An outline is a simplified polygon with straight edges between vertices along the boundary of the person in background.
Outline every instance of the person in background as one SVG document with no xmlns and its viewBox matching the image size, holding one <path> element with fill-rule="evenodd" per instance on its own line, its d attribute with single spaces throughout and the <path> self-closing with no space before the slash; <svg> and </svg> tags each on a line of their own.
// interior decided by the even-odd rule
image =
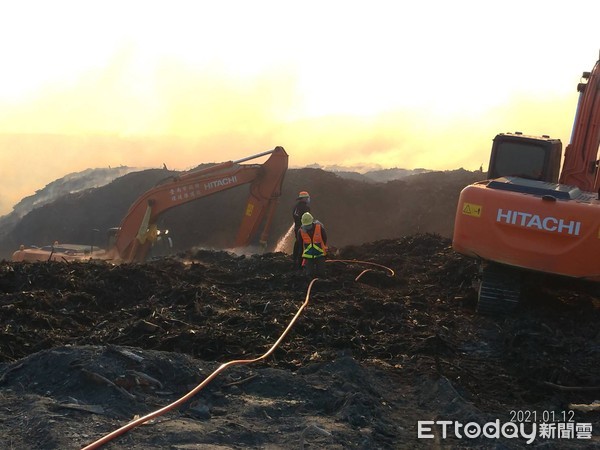
<svg viewBox="0 0 600 450">
<path fill-rule="evenodd" d="M 301 226 L 298 232 L 298 239 L 302 245 L 302 265 L 309 280 L 318 277 L 325 277 L 325 263 L 327 252 L 327 235 L 324 225 L 313 217 L 309 211 L 302 215 L 301 222 Z"/>
<path fill-rule="evenodd" d="M 301 191 L 298 195 L 293 211 L 294 229 L 294 234 L 295 238 L 293 250 L 293 261 L 295 269 L 301 269 L 302 265 L 301 251 L 302 247 L 301 241 L 298 240 L 298 233 L 301 226 L 301 219 L 304 213 L 311 211 L 310 204 L 310 197 L 309 193 L 305 191 Z"/>
</svg>

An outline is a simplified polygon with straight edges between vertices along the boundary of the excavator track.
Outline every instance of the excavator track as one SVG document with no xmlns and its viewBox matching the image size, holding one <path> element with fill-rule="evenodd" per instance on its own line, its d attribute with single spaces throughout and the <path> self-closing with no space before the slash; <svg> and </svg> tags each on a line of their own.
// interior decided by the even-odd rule
<svg viewBox="0 0 600 450">
<path fill-rule="evenodd" d="M 516 269 L 496 264 L 485 264 L 482 269 L 482 274 L 481 283 L 479 289 L 478 301 L 476 310 L 479 314 L 491 316 L 499 316 L 507 314 L 514 310 L 518 306 L 521 290 L 521 273 Z"/>
</svg>

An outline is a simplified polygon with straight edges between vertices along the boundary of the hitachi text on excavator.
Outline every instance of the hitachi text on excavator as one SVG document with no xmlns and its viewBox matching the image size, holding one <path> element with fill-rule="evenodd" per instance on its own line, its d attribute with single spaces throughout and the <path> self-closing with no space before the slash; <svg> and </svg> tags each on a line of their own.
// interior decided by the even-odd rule
<svg viewBox="0 0 600 450">
<path fill-rule="evenodd" d="M 288 165 L 288 155 L 283 147 L 277 147 L 272 150 L 249 156 L 238 160 L 225 162 L 165 179 L 143 194 L 132 204 L 119 227 L 113 228 L 109 244 L 106 250 L 92 248 L 82 245 L 56 244 L 45 247 L 22 247 L 13 254 L 13 261 L 76 261 L 94 258 L 108 259 L 123 262 L 139 262 L 144 260 L 161 233 L 157 226 L 157 221 L 162 214 L 168 210 L 193 201 L 245 184 L 249 184 L 249 194 L 238 232 L 232 247 L 236 248 L 249 246 L 262 228 L 258 243 L 265 246 Z M 241 164 L 267 155 L 267 160 L 261 164 Z"/>
<path fill-rule="evenodd" d="M 494 315 L 509 312 L 519 303 L 522 275 L 534 272 L 595 281 L 600 281 L 600 215 L 598 155 L 600 140 L 600 59 L 590 72 L 584 72 L 577 88 L 579 96 L 570 142 L 566 148 L 561 171 L 560 164 L 562 149 L 561 141 L 547 136 L 528 136 L 519 132 L 498 134 L 493 141 L 487 179 L 468 186 L 461 191 L 456 212 L 452 247 L 461 254 L 480 259 L 482 268 L 477 309 L 478 313 Z"/>
</svg>

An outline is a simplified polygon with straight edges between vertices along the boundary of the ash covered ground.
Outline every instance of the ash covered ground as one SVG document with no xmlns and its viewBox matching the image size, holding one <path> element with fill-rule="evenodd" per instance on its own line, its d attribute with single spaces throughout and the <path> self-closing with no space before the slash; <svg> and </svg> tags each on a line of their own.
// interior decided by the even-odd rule
<svg viewBox="0 0 600 450">
<path fill-rule="evenodd" d="M 176 408 L 107 442 L 101 448 L 154 449 L 303 449 L 490 448 L 588 448 L 600 445 L 600 412 L 582 410 L 600 398 L 600 304 L 596 286 L 572 280 L 532 278 L 526 286 L 524 301 L 515 313 L 499 319 L 475 315 L 478 273 L 475 263 L 453 252 L 449 238 L 426 233 L 342 247 L 327 265 L 328 276 L 315 282 L 308 303 L 288 335 L 270 357 L 258 363 L 228 367 L 193 398 Z M 138 417 L 167 406 L 195 388 L 224 362 L 259 357 L 273 345 L 305 300 L 309 281 L 293 269 L 289 254 L 281 252 L 242 256 L 226 252 L 201 250 L 143 264 L 75 263 L 0 263 L 0 447 L 10 449 L 82 449 Z M 488 423 L 518 419 L 513 411 L 530 411 L 529 419 L 561 421 L 564 411 L 573 422 L 592 426 L 592 439 L 537 437 L 530 446 L 524 438 L 459 438 L 451 432 L 445 439 L 438 427 L 430 439 L 418 439 L 418 420 Z M 363 260 L 393 269 L 393 277 L 377 266 L 363 264 Z"/>
</svg>

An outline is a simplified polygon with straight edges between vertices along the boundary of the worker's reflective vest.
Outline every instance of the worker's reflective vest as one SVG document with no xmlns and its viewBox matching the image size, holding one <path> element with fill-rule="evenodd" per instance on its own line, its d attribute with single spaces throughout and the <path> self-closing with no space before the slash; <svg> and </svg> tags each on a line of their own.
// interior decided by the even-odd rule
<svg viewBox="0 0 600 450">
<path fill-rule="evenodd" d="M 300 233 L 302 238 L 303 244 L 303 249 L 302 258 L 312 259 L 322 257 L 326 255 L 327 249 L 325 242 L 323 240 L 321 230 L 321 225 L 318 223 L 314 223 L 314 232 L 311 239 L 310 234 L 303 228 L 300 229 Z"/>
</svg>

